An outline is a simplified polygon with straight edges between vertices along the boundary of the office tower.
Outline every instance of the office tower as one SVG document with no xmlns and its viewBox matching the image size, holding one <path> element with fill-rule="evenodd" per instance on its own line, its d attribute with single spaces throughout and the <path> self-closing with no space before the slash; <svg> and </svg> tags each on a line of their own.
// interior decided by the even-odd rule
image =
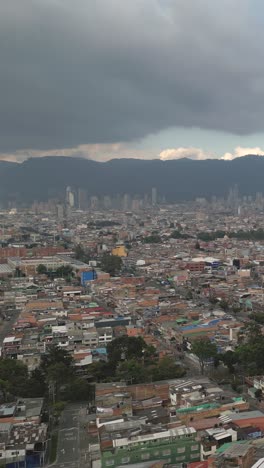
<svg viewBox="0 0 264 468">
<path fill-rule="evenodd" d="M 152 206 L 158 205 L 157 204 L 157 188 L 155 187 L 153 187 L 151 193 L 151 198 Z"/>
<path fill-rule="evenodd" d="M 103 203 L 103 209 L 107 210 L 112 208 L 112 200 L 110 196 L 104 196 L 102 201 Z"/>
<path fill-rule="evenodd" d="M 79 210 L 85 210 L 87 207 L 87 191 L 85 189 L 79 188 L 78 191 L 78 206 Z"/>
<path fill-rule="evenodd" d="M 74 208 L 75 206 L 76 198 L 74 190 L 69 186 L 66 189 L 66 203 L 69 207 Z"/>
<path fill-rule="evenodd" d="M 131 202 L 130 197 L 128 194 L 124 194 L 123 199 L 123 210 L 126 211 L 130 209 Z"/>
<path fill-rule="evenodd" d="M 92 196 L 90 199 L 90 206 L 92 210 L 97 210 L 99 205 L 99 201 L 97 196 Z"/>
</svg>

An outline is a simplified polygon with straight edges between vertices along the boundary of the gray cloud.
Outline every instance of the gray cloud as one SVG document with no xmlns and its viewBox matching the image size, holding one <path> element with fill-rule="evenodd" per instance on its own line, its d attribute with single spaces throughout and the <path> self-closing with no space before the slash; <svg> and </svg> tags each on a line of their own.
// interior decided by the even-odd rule
<svg viewBox="0 0 264 468">
<path fill-rule="evenodd" d="M 264 66 L 262 58 L 262 30 L 256 28 L 248 9 L 255 0 L 142 0 L 22 0 L 8 0 L 0 5 L 0 152 L 11 152 L 28 148 L 41 149 L 73 147 L 84 144 L 127 142 L 172 126 L 197 127 L 221 130 L 242 134 L 263 130 L 263 116 Z"/>
</svg>

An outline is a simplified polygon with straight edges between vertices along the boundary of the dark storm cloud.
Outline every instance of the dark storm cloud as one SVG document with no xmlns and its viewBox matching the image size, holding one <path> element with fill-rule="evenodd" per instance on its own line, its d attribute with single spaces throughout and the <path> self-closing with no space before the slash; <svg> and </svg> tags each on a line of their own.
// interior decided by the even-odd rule
<svg viewBox="0 0 264 468">
<path fill-rule="evenodd" d="M 264 74 L 261 45 L 262 32 L 255 29 L 253 17 L 248 9 L 253 0 L 76 0 L 9 0 L 0 4 L 0 152 L 26 148 L 43 149 L 69 147 L 89 143 L 107 143 L 133 140 L 172 126 L 196 126 L 207 129 L 219 129 L 241 134 L 264 130 L 263 108 Z"/>
</svg>

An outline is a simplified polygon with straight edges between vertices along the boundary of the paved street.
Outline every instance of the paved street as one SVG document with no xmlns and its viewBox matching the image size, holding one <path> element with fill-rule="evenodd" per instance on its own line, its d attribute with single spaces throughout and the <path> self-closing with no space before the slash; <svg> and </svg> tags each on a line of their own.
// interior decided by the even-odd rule
<svg viewBox="0 0 264 468">
<path fill-rule="evenodd" d="M 1 347 L 4 339 L 7 335 L 12 333 L 12 328 L 18 317 L 20 313 L 20 311 L 19 310 L 15 310 L 11 312 L 10 313 L 11 318 L 8 322 L 7 320 L 3 320 L 1 325 L 0 328 L 0 345 Z"/>
<path fill-rule="evenodd" d="M 86 415 L 86 404 L 73 404 L 66 407 L 61 416 L 59 432 L 57 455 L 57 460 L 52 466 L 55 468 L 82 468 L 90 466 L 86 462 L 88 459 L 88 444 L 89 444 L 86 427 L 87 423 L 91 418 L 91 416 Z"/>
</svg>

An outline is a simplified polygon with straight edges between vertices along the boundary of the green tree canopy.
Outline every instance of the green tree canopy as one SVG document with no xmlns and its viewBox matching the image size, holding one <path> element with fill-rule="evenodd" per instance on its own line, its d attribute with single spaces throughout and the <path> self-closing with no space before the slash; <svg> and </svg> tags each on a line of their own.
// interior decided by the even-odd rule
<svg viewBox="0 0 264 468">
<path fill-rule="evenodd" d="M 101 266 L 102 270 L 108 273 L 112 276 L 116 276 L 120 272 L 122 265 L 122 259 L 116 255 L 104 254 L 101 260 Z"/>
<path fill-rule="evenodd" d="M 60 267 L 56 270 L 56 275 L 57 277 L 66 278 L 71 278 L 73 275 L 73 270 L 72 266 L 68 265 L 64 265 Z"/>
<path fill-rule="evenodd" d="M 86 249 L 80 244 L 77 244 L 74 250 L 74 255 L 77 260 L 87 263 L 91 260 L 91 256 L 90 252 Z"/>
<path fill-rule="evenodd" d="M 125 381 L 129 383 L 137 383 L 146 382 L 148 379 L 148 375 L 147 371 L 141 361 L 140 361 L 136 359 L 131 359 L 119 363 L 118 368 L 117 366 L 116 374 L 117 380 Z"/>
<path fill-rule="evenodd" d="M 140 359 L 145 360 L 149 359 L 154 356 L 155 350 L 152 346 L 150 347 L 148 346 L 142 337 L 129 337 L 124 335 L 115 339 L 107 345 L 107 350 L 109 362 L 117 365 L 120 361 L 127 360 Z"/>
<path fill-rule="evenodd" d="M 188 239 L 190 236 L 188 234 L 180 232 L 179 230 L 175 230 L 171 233 L 170 237 L 174 239 Z"/>
<path fill-rule="evenodd" d="M 260 340 L 260 339 L 264 339 L 262 337 L 261 326 L 257 323 L 254 321 L 248 321 L 240 330 L 238 336 L 238 343 L 240 344 L 244 343 L 253 344 Z"/>
<path fill-rule="evenodd" d="M 206 361 L 217 356 L 217 348 L 215 344 L 211 342 L 208 338 L 203 338 L 196 340 L 192 345 L 192 352 L 198 357 L 200 365 L 201 373 L 203 374 L 204 372 Z"/>
<path fill-rule="evenodd" d="M 65 365 L 65 367 L 72 367 L 73 365 L 73 359 L 69 352 L 55 345 L 53 345 L 49 347 L 47 352 L 43 355 L 42 356 L 40 365 L 40 369 L 45 372 L 49 367 L 59 363 L 61 363 Z"/>
<path fill-rule="evenodd" d="M 221 356 L 221 359 L 224 364 L 225 364 L 230 372 L 231 373 L 233 373 L 235 369 L 235 365 L 236 365 L 238 361 L 238 357 L 236 353 L 230 350 L 226 352 Z"/>
<path fill-rule="evenodd" d="M 262 390 L 261 389 L 257 389 L 255 392 L 255 397 L 258 399 L 262 399 L 263 394 L 262 396 Z"/>
<path fill-rule="evenodd" d="M 157 234 L 154 234 L 154 233 L 150 235 L 145 237 L 143 240 L 143 242 L 147 244 L 156 243 L 161 243 L 162 241 L 161 237 Z"/>
<path fill-rule="evenodd" d="M 161 360 L 155 367 L 153 370 L 152 380 L 157 381 L 167 379 L 172 379 L 179 378 L 184 376 L 186 372 L 184 368 L 176 364 L 174 359 L 168 356 L 164 356 Z"/>
<path fill-rule="evenodd" d="M 0 358 L 0 379 L 2 382 L 2 394 L 6 391 L 5 398 L 8 390 L 12 395 L 20 396 L 24 396 L 25 390 L 27 384 L 28 376 L 28 370 L 26 365 L 19 361 L 14 359 L 8 359 Z"/>
<path fill-rule="evenodd" d="M 46 274 L 47 272 L 47 267 L 43 264 L 39 264 L 37 268 L 37 273 L 40 274 Z"/>
<path fill-rule="evenodd" d="M 250 313 L 249 317 L 252 321 L 253 320 L 259 324 L 263 325 L 264 323 L 264 316 L 263 312 L 255 312 L 251 314 Z"/>
</svg>

